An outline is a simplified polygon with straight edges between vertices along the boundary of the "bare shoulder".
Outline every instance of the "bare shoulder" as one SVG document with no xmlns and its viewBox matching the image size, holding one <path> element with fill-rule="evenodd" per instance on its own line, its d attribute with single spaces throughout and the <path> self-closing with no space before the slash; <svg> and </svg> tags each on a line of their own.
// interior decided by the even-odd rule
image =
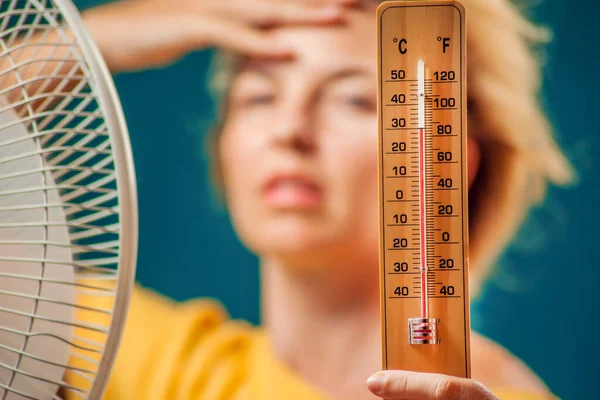
<svg viewBox="0 0 600 400">
<path fill-rule="evenodd" d="M 550 394 L 549 390 L 540 378 L 523 362 L 499 344 L 472 331 L 471 341 L 472 377 L 486 386 L 490 388 L 505 388 L 515 390 L 520 390 L 538 394 Z"/>
</svg>

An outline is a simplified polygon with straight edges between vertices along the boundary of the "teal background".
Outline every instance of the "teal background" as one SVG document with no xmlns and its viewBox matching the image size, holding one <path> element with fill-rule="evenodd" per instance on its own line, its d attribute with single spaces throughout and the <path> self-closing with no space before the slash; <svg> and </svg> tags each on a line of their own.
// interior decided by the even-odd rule
<svg viewBox="0 0 600 400">
<path fill-rule="evenodd" d="M 599 51 L 597 24 L 598 6 L 590 1 L 553 0 L 540 4 L 534 11 L 533 18 L 553 28 L 555 39 L 546 51 L 549 62 L 545 70 L 544 103 L 559 134 L 559 140 L 579 172 L 579 184 L 569 189 L 551 189 L 546 204 L 532 213 L 515 242 L 503 257 L 500 268 L 473 306 L 472 327 L 507 347 L 531 366 L 562 399 L 599 399 L 596 381 L 599 377 L 598 286 L 600 275 L 598 232 L 600 192 L 598 182 L 600 148 L 598 127 Z M 204 137 L 214 117 L 214 107 L 205 87 L 211 52 L 203 51 L 189 56 L 169 68 L 115 76 L 115 80 L 129 125 L 138 179 L 140 228 L 138 281 L 178 300 L 200 296 L 217 297 L 226 305 L 233 317 L 259 321 L 257 260 L 245 251 L 237 241 L 225 212 L 210 193 L 206 158 L 203 151 Z M 80 9 L 99 4 L 102 0 L 75 0 Z"/>
</svg>

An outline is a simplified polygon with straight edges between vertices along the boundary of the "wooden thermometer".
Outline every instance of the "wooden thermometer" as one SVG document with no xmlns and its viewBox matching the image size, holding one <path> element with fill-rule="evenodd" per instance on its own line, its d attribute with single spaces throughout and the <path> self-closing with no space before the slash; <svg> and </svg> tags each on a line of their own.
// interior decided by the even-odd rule
<svg viewBox="0 0 600 400">
<path fill-rule="evenodd" d="M 441 373 L 461 377 L 470 377 L 468 271 L 468 242 L 466 142 L 466 78 L 465 9 L 457 1 L 387 1 L 377 9 L 378 58 L 379 166 L 380 200 L 380 261 L 383 355 L 383 368 Z"/>
</svg>

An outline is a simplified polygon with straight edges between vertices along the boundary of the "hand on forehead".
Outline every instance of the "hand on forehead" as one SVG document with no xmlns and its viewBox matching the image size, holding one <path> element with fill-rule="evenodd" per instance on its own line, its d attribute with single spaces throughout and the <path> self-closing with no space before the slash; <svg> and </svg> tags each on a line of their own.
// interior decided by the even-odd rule
<svg viewBox="0 0 600 400">
<path fill-rule="evenodd" d="M 289 49 L 294 56 L 290 59 L 277 61 L 284 62 L 296 62 L 308 66 L 313 66 L 320 69 L 330 65 L 349 63 L 366 68 L 376 69 L 376 48 L 375 15 L 371 10 L 353 9 L 347 11 L 344 23 L 323 26 L 311 25 L 286 26 L 271 29 L 268 34 L 273 37 L 274 41 Z"/>
</svg>

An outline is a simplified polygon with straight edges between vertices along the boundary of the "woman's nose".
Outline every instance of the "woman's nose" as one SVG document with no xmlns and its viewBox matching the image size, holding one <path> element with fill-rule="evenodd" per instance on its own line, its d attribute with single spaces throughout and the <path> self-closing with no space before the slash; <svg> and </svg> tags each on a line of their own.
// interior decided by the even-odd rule
<svg viewBox="0 0 600 400">
<path fill-rule="evenodd" d="M 281 147 L 285 147 L 292 150 L 303 153 L 308 153 L 314 151 L 315 147 L 314 116 L 309 100 L 299 102 L 296 98 L 296 101 L 289 101 L 290 104 L 282 105 L 279 109 L 276 116 L 276 122 L 273 127 L 272 136 L 274 144 Z"/>
</svg>

